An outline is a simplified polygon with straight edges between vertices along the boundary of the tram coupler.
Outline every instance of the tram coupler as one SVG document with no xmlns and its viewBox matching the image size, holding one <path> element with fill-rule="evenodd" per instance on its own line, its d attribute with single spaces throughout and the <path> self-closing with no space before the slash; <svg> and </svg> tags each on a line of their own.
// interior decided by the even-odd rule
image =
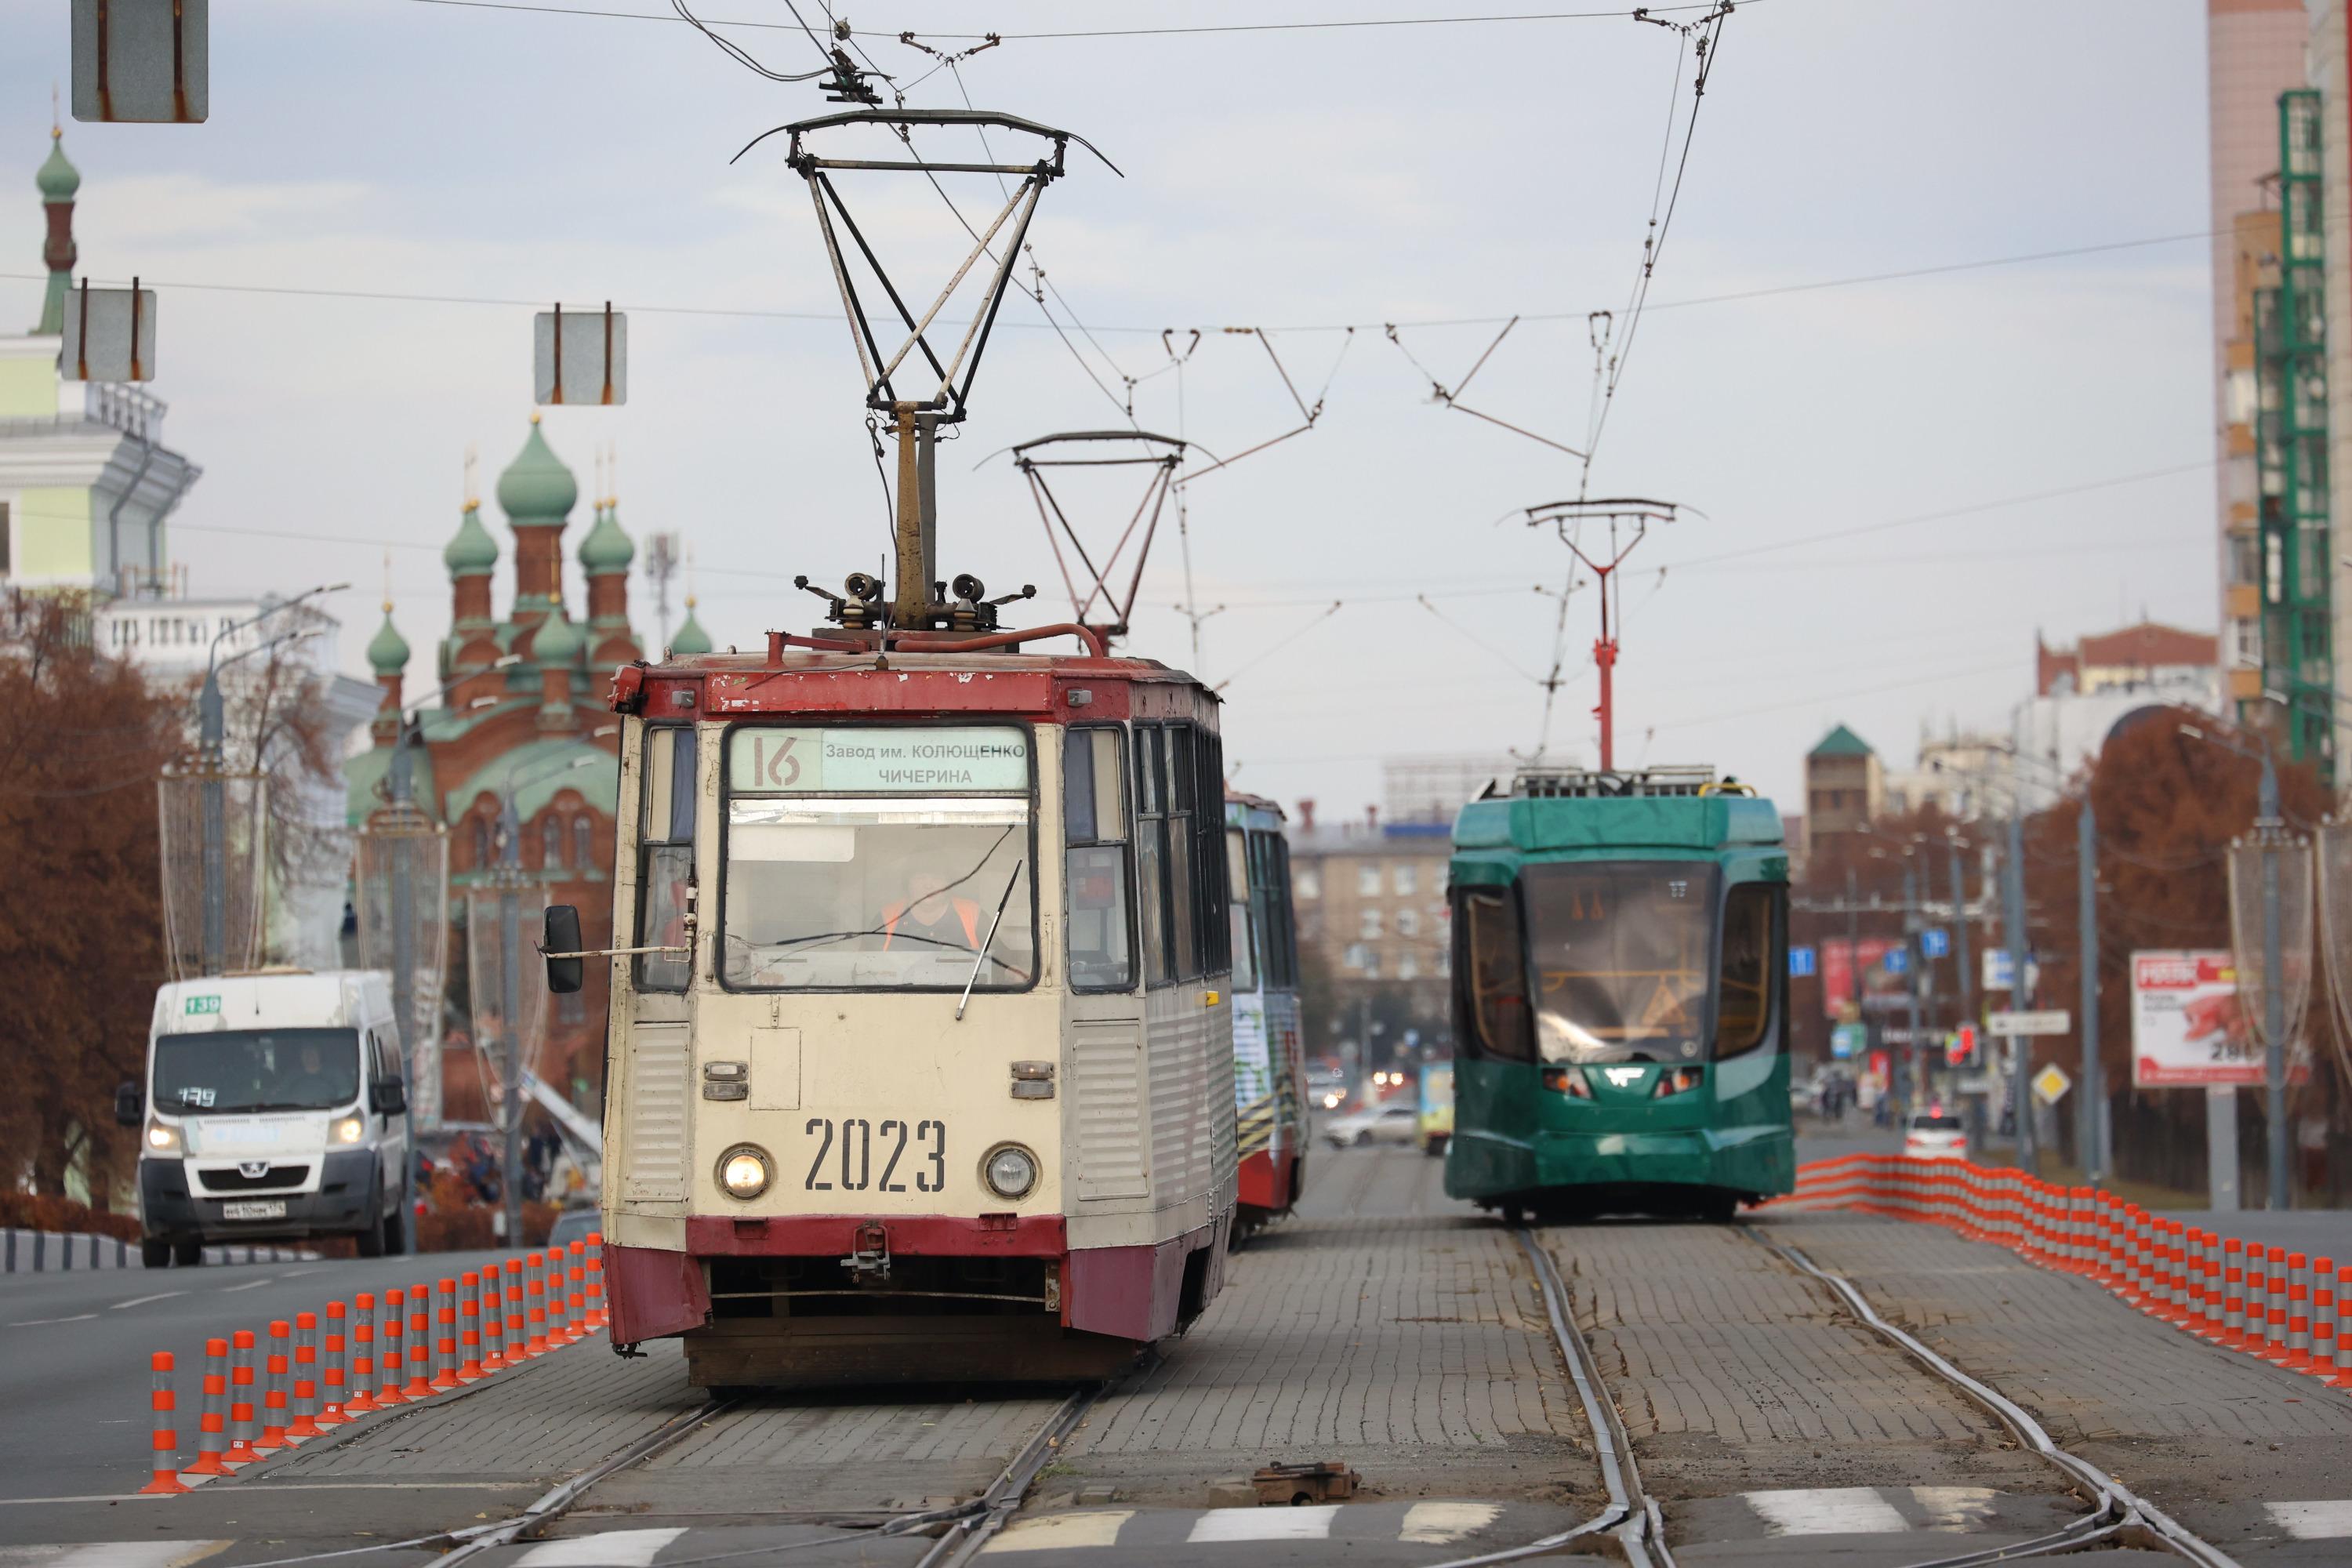
<svg viewBox="0 0 2352 1568">
<path fill-rule="evenodd" d="M 840 1266 L 849 1271 L 854 1281 L 860 1286 L 880 1283 L 888 1280 L 891 1266 L 887 1228 L 881 1223 L 869 1223 L 859 1226 L 856 1236 L 855 1248 L 849 1256 L 840 1260 Z"/>
</svg>

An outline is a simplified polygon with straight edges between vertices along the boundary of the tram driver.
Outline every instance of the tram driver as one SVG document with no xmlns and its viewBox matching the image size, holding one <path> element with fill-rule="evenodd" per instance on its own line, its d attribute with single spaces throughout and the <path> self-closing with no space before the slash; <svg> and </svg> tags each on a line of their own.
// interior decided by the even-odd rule
<svg viewBox="0 0 2352 1568">
<path fill-rule="evenodd" d="M 918 869 L 909 874 L 908 898 L 887 907 L 883 925 L 886 951 L 902 936 L 918 947 L 961 948 L 970 952 L 980 951 L 983 910 L 976 901 L 951 894 L 950 881 L 934 869 Z"/>
</svg>

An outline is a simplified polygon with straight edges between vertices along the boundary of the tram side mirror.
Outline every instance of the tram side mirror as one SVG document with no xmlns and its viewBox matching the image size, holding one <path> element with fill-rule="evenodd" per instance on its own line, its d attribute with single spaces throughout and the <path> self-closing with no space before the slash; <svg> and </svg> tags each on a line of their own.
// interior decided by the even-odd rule
<svg viewBox="0 0 2352 1568">
<path fill-rule="evenodd" d="M 387 1117 L 402 1115 L 407 1109 L 404 1087 L 401 1079 L 395 1078 L 375 1081 L 371 1087 L 374 1108 L 379 1114 Z"/>
<path fill-rule="evenodd" d="M 114 1117 L 118 1124 L 124 1127 L 138 1127 L 143 1120 L 143 1098 L 139 1085 L 132 1081 L 125 1081 L 117 1088 L 114 1099 Z"/>
<path fill-rule="evenodd" d="M 548 988 L 551 993 L 562 994 L 580 992 L 584 983 L 584 961 L 577 955 L 582 950 L 581 922 L 576 906 L 550 904 L 545 912 L 541 949 L 546 957 Z"/>
</svg>

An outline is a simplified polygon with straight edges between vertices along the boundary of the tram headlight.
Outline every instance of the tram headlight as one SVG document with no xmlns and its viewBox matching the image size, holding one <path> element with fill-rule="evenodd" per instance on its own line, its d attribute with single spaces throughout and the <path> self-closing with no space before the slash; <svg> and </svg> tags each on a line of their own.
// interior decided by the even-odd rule
<svg viewBox="0 0 2352 1568">
<path fill-rule="evenodd" d="M 1704 1080 L 1701 1069 L 1694 1066 L 1684 1066 L 1660 1075 L 1654 1091 L 1654 1098 L 1666 1098 L 1697 1089 Z"/>
<path fill-rule="evenodd" d="M 1027 1195 L 1035 1186 L 1038 1177 L 1036 1156 L 1024 1147 L 1009 1143 L 996 1147 L 985 1156 L 982 1164 L 983 1180 L 992 1192 L 1004 1199 L 1017 1199 Z"/>
<path fill-rule="evenodd" d="M 765 1152 L 753 1145 L 744 1144 L 729 1149 L 721 1157 L 718 1169 L 719 1184 L 735 1199 L 746 1201 L 755 1198 L 766 1190 L 772 1179 L 772 1163 Z"/>
<path fill-rule="evenodd" d="M 1595 1098 L 1581 1068 L 1574 1066 L 1546 1067 L 1542 1070 L 1542 1081 L 1545 1089 L 1563 1093 L 1572 1099 L 1590 1100 Z"/>
</svg>

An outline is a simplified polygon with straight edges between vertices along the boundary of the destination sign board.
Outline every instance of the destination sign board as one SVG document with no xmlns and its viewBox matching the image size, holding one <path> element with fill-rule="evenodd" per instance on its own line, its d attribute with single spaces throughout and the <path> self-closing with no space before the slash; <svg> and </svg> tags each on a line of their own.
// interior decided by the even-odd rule
<svg viewBox="0 0 2352 1568">
<path fill-rule="evenodd" d="M 1029 736 L 1019 727 L 971 725 L 908 727 L 740 728 L 730 737 L 730 786 L 734 794 L 1026 794 L 1030 780 Z"/>
</svg>

